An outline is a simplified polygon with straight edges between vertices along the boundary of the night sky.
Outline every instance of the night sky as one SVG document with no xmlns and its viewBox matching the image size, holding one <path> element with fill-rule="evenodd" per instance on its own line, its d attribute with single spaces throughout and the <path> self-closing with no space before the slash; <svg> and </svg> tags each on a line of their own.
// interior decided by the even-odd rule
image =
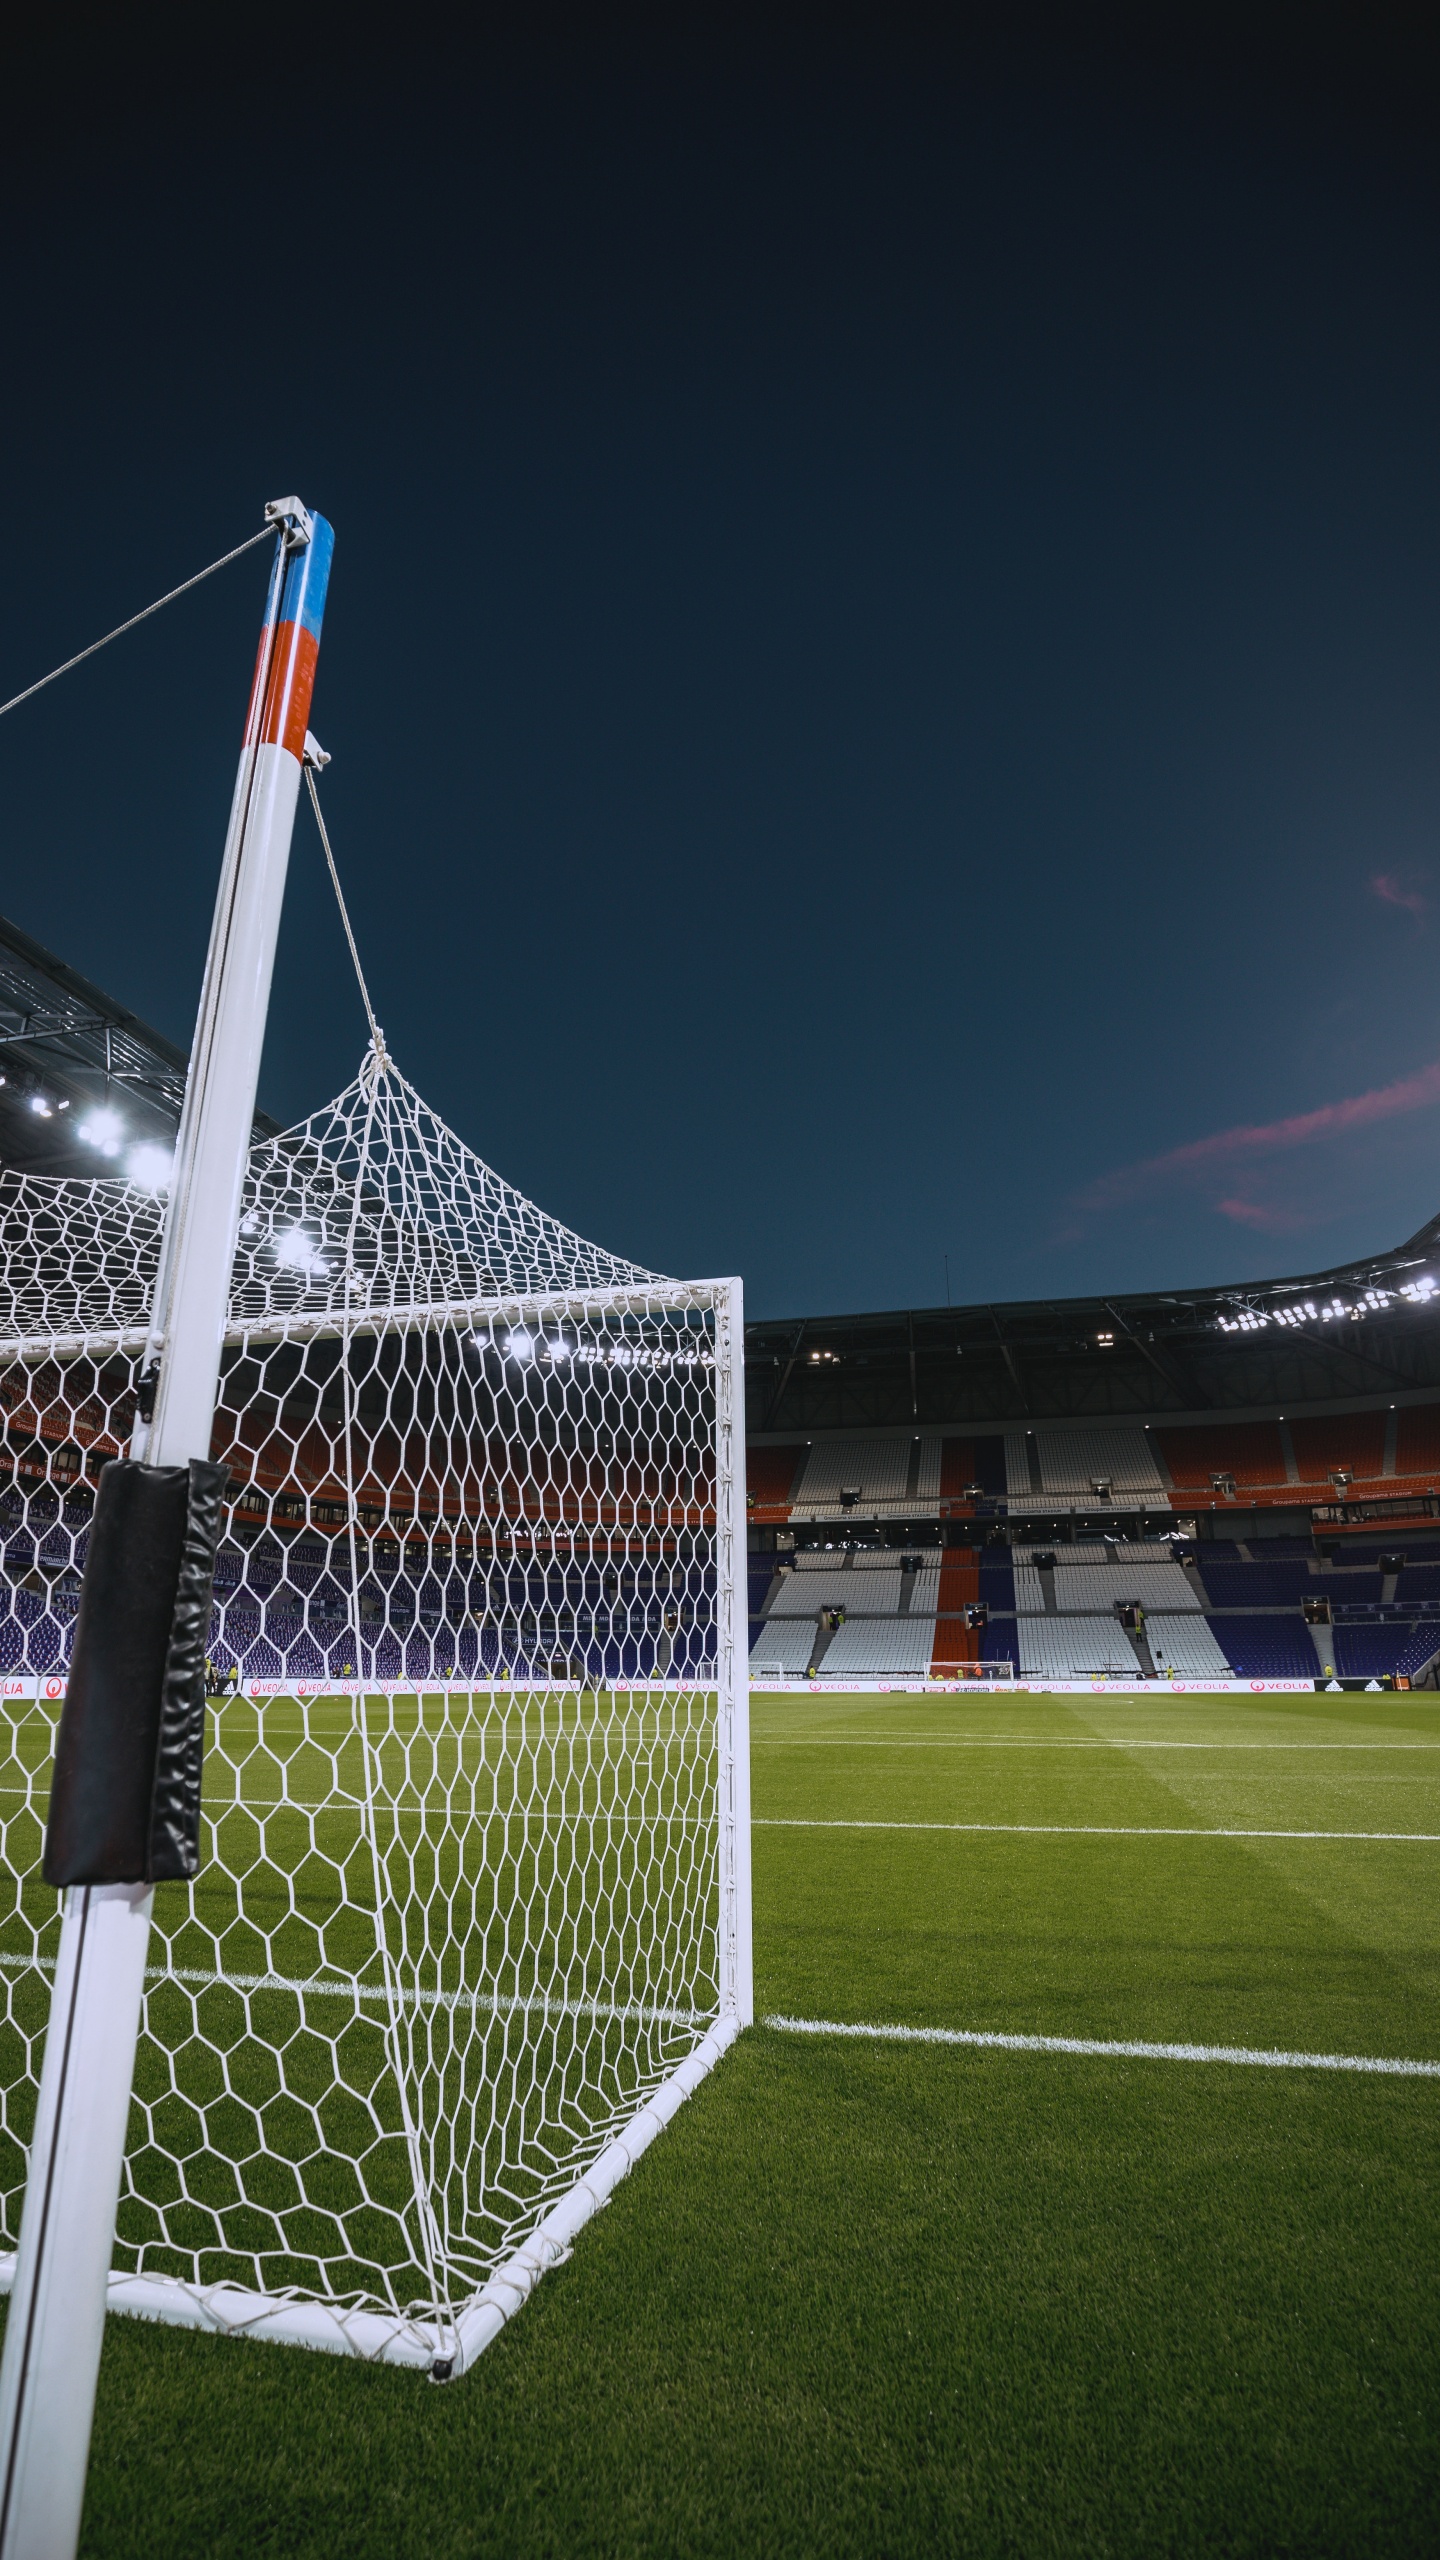
<svg viewBox="0 0 1440 2560">
<path fill-rule="evenodd" d="M 7 73 L 3 142 L 7 537 L 0 699 L 247 534 L 266 498 L 297 490 L 338 532 L 313 724 L 334 759 L 323 794 L 379 1013 L 398 1063 L 463 1137 L 545 1206 L 616 1251 L 679 1275 L 741 1270 L 756 1315 L 936 1304 L 964 1300 L 1198 1283 L 1314 1268 L 1400 1240 L 1440 1207 L 1440 368 L 1435 81 L 1423 38 L 1386 10 L 1006 12 L 1003 27 L 900 9 L 475 19 L 461 38 L 410 12 L 373 51 L 318 20 L 180 21 L 137 42 L 116 14 L 56 22 Z M 190 1036 L 267 568 L 259 552 L 0 724 L 0 908 L 176 1040 Z M 365 1031 L 312 826 L 301 811 L 260 1099 L 288 1121 L 350 1078 Z"/>
</svg>

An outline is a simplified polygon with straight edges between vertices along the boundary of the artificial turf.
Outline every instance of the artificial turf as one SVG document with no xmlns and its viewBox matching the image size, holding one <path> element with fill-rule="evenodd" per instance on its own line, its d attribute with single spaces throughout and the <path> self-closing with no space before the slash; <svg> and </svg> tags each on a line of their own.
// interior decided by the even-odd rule
<svg viewBox="0 0 1440 2560">
<path fill-rule="evenodd" d="M 1416 2553 L 1439 2537 L 1440 2080 L 805 2038 L 760 2025 L 722 2064 L 470 2376 L 442 2391 L 406 2373 L 109 2322 L 83 2546 L 87 2553 L 485 2554 L 728 2553 Z M 761 2014 L 1440 2059 L 1440 1841 L 1161 1837 L 1208 1830 L 1440 1834 L 1440 1715 L 1424 1698 L 958 1698 L 756 1699 L 754 1771 L 757 1996 Z M 1046 1831 L 912 1829 L 950 1822 L 1066 1826 Z"/>
</svg>

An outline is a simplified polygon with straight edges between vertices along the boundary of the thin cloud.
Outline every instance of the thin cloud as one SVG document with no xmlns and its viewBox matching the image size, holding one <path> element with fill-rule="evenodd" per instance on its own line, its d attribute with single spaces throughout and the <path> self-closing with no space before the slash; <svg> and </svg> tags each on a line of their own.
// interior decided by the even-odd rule
<svg viewBox="0 0 1440 2560">
<path fill-rule="evenodd" d="M 1243 1165 L 1247 1160 L 1325 1141 L 1405 1113 L 1440 1103 L 1440 1064 L 1440 1059 L 1389 1085 L 1266 1124 L 1241 1124 L 1101 1176 L 1077 1196 L 1076 1207 L 1091 1214 L 1124 1204 L 1170 1184 Z M 1258 1224 L 1258 1205 L 1235 1195 L 1216 1204 L 1227 1215 Z"/>
<path fill-rule="evenodd" d="M 1395 875 L 1382 872 L 1371 877 L 1369 887 L 1372 894 L 1383 903 L 1407 911 L 1418 921 L 1423 921 L 1428 909 L 1428 899 L 1419 888 L 1403 881 Z"/>
<path fill-rule="evenodd" d="M 1220 1199 L 1214 1205 L 1221 1215 L 1265 1233 L 1295 1232 L 1315 1222 L 1307 1214 L 1271 1203 L 1238 1197 Z"/>
</svg>

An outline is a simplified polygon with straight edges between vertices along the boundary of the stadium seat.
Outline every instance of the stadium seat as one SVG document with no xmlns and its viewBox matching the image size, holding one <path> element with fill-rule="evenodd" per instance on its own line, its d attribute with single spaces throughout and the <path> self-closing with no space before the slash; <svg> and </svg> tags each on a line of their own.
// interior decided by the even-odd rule
<svg viewBox="0 0 1440 2560">
<path fill-rule="evenodd" d="M 1315 1677 L 1320 1665 L 1308 1628 L 1298 1614 L 1289 1617 L 1278 1615 L 1211 1616 L 1208 1622 L 1217 1646 L 1239 1678 Z"/>
</svg>

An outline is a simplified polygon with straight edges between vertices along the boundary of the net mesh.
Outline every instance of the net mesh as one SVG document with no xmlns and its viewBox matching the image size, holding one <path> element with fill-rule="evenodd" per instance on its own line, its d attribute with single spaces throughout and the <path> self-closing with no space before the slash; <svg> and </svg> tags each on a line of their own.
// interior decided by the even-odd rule
<svg viewBox="0 0 1440 2560">
<path fill-rule="evenodd" d="M 547 2207 L 715 2025 L 722 2000 L 721 1739 L 717 1658 L 731 1643 L 717 1532 L 717 1423 L 732 1391 L 726 1284 L 678 1285 L 590 1246 L 514 1192 L 443 1126 L 379 1049 L 332 1105 L 251 1155 L 212 1447 L 232 1476 L 216 1576 L 201 1872 L 193 1885 L 158 1888 L 115 2265 L 207 2296 L 222 2285 L 372 2315 L 436 2341 Z M 129 1443 L 164 1204 L 120 1181 L 56 1182 L 9 1174 L 0 1190 L 0 1395 L 3 1399 L 0 1793 L 0 2208 L 14 2246 L 60 1920 L 38 1867 L 54 1737 L 99 1467 Z"/>
</svg>

